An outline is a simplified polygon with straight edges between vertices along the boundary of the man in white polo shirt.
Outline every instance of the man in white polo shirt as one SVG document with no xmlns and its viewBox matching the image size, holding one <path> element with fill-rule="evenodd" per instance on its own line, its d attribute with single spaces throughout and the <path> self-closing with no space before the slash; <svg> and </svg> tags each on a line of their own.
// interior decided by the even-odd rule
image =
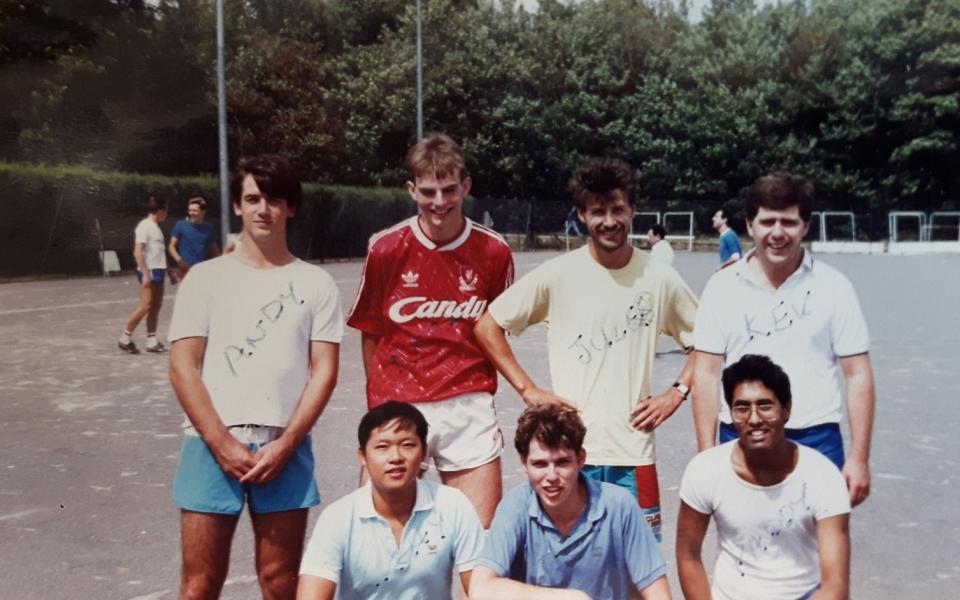
<svg viewBox="0 0 960 600">
<path fill-rule="evenodd" d="M 298 597 L 302 600 L 332 600 L 336 594 L 341 600 L 360 599 L 410 600 L 451 598 L 452 574 L 455 569 L 464 589 L 468 588 L 471 574 L 483 551 L 484 534 L 477 514 L 468 498 L 457 489 L 417 478 L 426 455 L 428 424 L 414 404 L 389 401 L 368 412 L 362 419 L 358 428 L 359 460 L 370 477 L 365 485 L 327 507 L 318 520 L 301 564 Z"/>
<path fill-rule="evenodd" d="M 787 438 L 819 450 L 841 468 L 849 488 L 851 504 L 857 505 L 870 494 L 869 458 L 875 401 L 868 332 L 856 294 L 848 279 L 804 250 L 801 241 L 808 230 L 814 199 L 813 185 L 804 178 L 785 172 L 759 178 L 746 193 L 747 227 L 756 247 L 741 260 L 711 277 L 702 295 L 695 328 L 696 369 L 693 411 L 700 451 L 716 445 L 718 406 L 721 443 L 737 438 L 727 406 L 719 398 L 720 371 L 746 354 L 766 354 L 786 371 L 794 388 L 794 402 Z M 846 399 L 851 437 L 849 456 L 845 458 L 839 424 L 844 395 Z"/>
</svg>

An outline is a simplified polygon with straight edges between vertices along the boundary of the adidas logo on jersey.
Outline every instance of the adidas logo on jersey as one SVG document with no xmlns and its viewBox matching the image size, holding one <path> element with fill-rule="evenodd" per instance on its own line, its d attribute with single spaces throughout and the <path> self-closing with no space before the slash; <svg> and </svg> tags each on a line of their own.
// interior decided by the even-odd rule
<svg viewBox="0 0 960 600">
<path fill-rule="evenodd" d="M 414 272 L 412 270 L 401 274 L 401 277 L 403 281 L 403 287 L 408 288 L 418 287 L 419 274 Z"/>
<path fill-rule="evenodd" d="M 393 322 L 400 324 L 409 322 L 415 319 L 466 319 L 478 321 L 485 311 L 487 304 L 487 300 L 481 300 L 476 296 L 471 296 L 468 300 L 458 303 L 454 300 L 437 300 L 416 296 L 402 299 L 389 306 L 388 315 Z"/>
</svg>

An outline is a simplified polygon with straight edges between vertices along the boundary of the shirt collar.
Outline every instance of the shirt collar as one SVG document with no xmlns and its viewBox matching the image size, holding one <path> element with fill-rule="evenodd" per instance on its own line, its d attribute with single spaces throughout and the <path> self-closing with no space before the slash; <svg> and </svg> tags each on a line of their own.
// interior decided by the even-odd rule
<svg viewBox="0 0 960 600">
<path fill-rule="evenodd" d="M 356 502 L 356 507 L 357 513 L 360 518 L 374 518 L 383 520 L 383 518 L 376 510 L 373 503 L 372 492 L 373 494 L 372 483 L 368 480 L 366 484 L 360 489 Z M 427 511 L 433 508 L 435 503 L 434 490 L 427 483 L 418 478 L 416 482 L 417 486 L 416 498 L 412 513 L 423 511 Z"/>
<path fill-rule="evenodd" d="M 749 259 L 757 249 L 752 247 L 744 256 L 729 267 L 733 271 L 738 279 L 749 281 L 758 285 L 762 284 L 757 279 L 752 269 L 748 264 Z M 788 277 L 787 282 L 806 273 L 812 271 L 814 262 L 813 254 L 808 249 L 804 248 L 804 254 L 800 267 Z"/>
<path fill-rule="evenodd" d="M 473 221 L 465 216 L 465 225 L 463 230 L 456 238 L 442 246 L 437 246 L 423 231 L 419 224 L 419 214 L 414 216 L 409 220 L 410 226 L 415 238 L 424 246 L 430 250 L 447 251 L 454 250 L 460 246 L 468 239 L 472 229 Z"/>
<path fill-rule="evenodd" d="M 590 523 L 595 522 L 601 518 L 604 514 L 605 510 L 600 501 L 600 483 L 580 473 L 578 480 L 585 484 L 588 494 L 588 502 L 586 518 Z M 543 510 L 540 505 L 536 492 L 531 485 L 531 491 L 530 500 L 528 506 L 528 515 L 542 524 L 550 527 L 556 529 L 555 525 L 547 514 Z"/>
</svg>

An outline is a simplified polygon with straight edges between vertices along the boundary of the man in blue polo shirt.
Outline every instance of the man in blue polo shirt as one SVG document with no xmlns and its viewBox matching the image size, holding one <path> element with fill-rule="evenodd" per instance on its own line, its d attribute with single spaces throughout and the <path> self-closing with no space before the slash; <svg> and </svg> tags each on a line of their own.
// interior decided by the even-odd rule
<svg viewBox="0 0 960 600">
<path fill-rule="evenodd" d="M 497 509 L 483 555 L 471 578 L 470 595 L 471 599 L 496 598 L 614 599 L 639 598 L 645 600 L 662 600 L 671 598 L 662 554 L 635 498 L 623 488 L 587 478 L 579 473 L 587 458 L 582 443 L 586 430 L 575 409 L 557 404 L 544 404 L 526 410 L 519 420 L 514 442 L 529 480 L 506 493 Z"/>
<path fill-rule="evenodd" d="M 214 228 L 212 224 L 205 222 L 206 204 L 204 198 L 196 197 L 188 200 L 187 218 L 176 223 L 171 232 L 168 250 L 183 276 L 190 268 L 208 257 L 212 258 L 220 255 L 220 248 L 217 242 Z"/>
<path fill-rule="evenodd" d="M 367 484 L 330 505 L 321 514 L 302 560 L 297 597 L 301 600 L 332 600 L 335 596 L 341 600 L 406 600 L 451 598 L 453 571 L 459 576 L 461 585 L 466 589 L 483 548 L 483 530 L 475 509 L 465 495 L 455 488 L 419 479 L 420 470 L 426 453 L 427 421 L 414 404 L 389 401 L 367 412 L 358 427 L 359 459 L 369 476 Z"/>
<path fill-rule="evenodd" d="M 720 264 L 717 270 L 721 270 L 733 264 L 741 258 L 742 252 L 737 233 L 729 226 L 727 217 L 721 208 L 712 216 L 712 224 L 719 234 L 718 246 L 719 248 Z"/>
</svg>

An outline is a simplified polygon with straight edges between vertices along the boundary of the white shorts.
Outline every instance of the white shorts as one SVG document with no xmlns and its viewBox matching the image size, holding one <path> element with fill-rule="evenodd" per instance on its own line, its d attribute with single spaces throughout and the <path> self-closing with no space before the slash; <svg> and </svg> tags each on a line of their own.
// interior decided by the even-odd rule
<svg viewBox="0 0 960 600">
<path fill-rule="evenodd" d="M 504 441 L 499 425 L 492 395 L 485 392 L 473 392 L 438 401 L 414 404 L 424 416 L 428 424 L 427 452 L 423 468 L 428 469 L 431 457 L 437 470 L 446 472 L 466 470 L 486 464 L 498 458 L 503 451 Z"/>
</svg>

